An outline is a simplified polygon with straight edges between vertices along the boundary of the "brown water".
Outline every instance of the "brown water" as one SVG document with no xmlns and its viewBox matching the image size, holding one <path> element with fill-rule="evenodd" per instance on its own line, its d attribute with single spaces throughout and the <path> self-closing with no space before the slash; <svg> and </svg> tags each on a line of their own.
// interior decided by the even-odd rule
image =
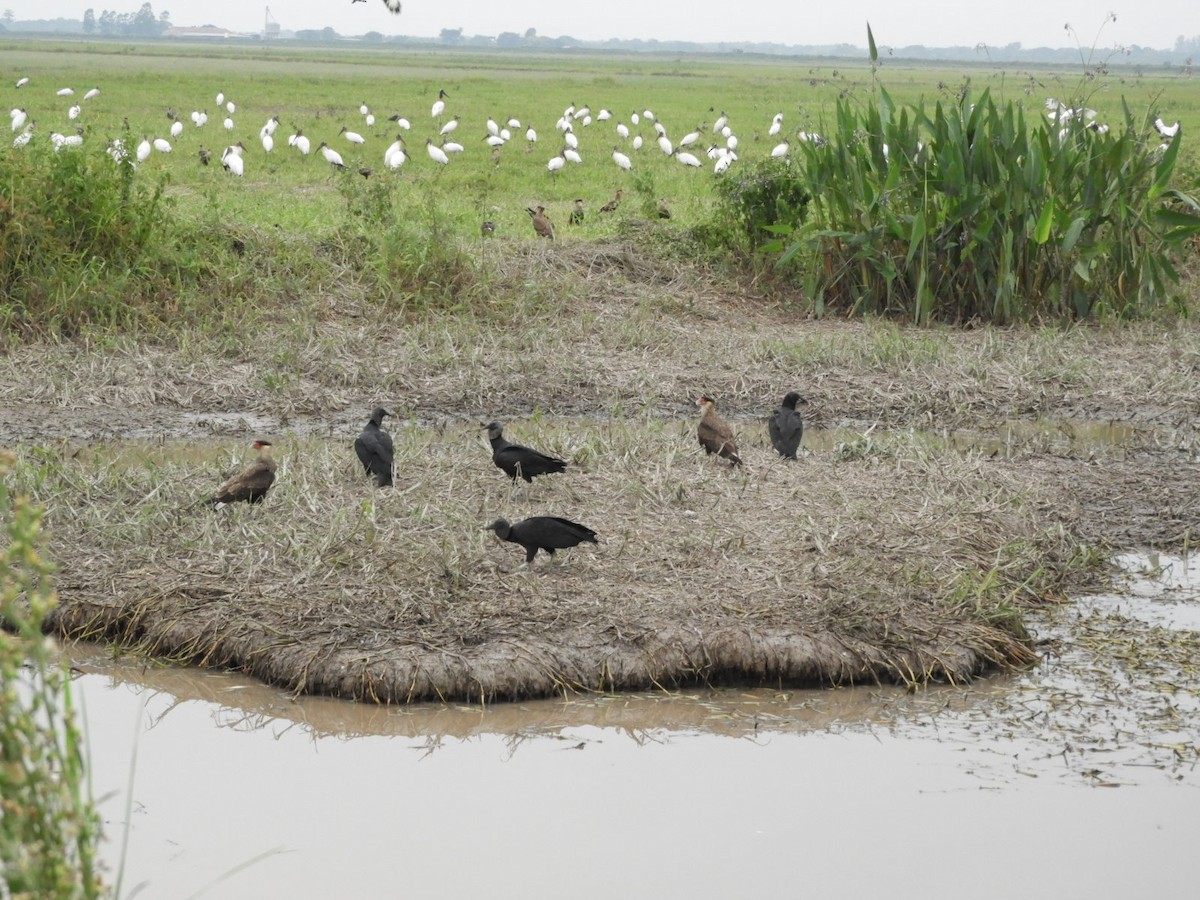
<svg viewBox="0 0 1200 900">
<path fill-rule="evenodd" d="M 1199 662 L 1200 565 L 1130 556 L 1131 569 L 1155 569 L 1156 579 L 1138 575 L 1119 596 L 1084 599 L 1039 623 L 1047 659 L 1030 674 L 911 693 L 889 688 L 816 691 L 730 691 L 587 698 L 489 707 L 380 708 L 324 699 L 299 699 L 237 676 L 111 662 L 98 648 L 75 648 L 72 659 L 88 673 L 76 680 L 86 706 L 95 786 L 109 835 L 105 856 L 115 872 L 128 821 L 123 897 L 144 882 L 141 897 L 573 897 L 945 897 L 1195 897 L 1200 876 Z"/>
</svg>

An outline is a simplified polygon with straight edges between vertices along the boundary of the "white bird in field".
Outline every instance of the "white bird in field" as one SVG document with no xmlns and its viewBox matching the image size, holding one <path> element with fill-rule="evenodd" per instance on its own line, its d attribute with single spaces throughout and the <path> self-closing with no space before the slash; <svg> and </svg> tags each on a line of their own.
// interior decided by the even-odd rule
<svg viewBox="0 0 1200 900">
<path fill-rule="evenodd" d="M 260 134 L 264 133 L 273 136 L 275 133 L 279 124 L 279 120 L 278 116 L 271 116 L 264 124 L 260 132 Z"/>
<path fill-rule="evenodd" d="M 648 121 L 654 122 L 655 116 L 653 112 L 648 109 L 643 111 L 642 116 Z"/>
<path fill-rule="evenodd" d="M 611 112 L 603 107 L 598 113 L 596 117 L 597 121 L 606 121 L 611 118 Z"/>
<path fill-rule="evenodd" d="M 658 137 L 657 142 L 664 155 L 670 156 L 673 154 L 674 150 L 672 143 L 666 135 L 664 133 Z"/>
<path fill-rule="evenodd" d="M 225 101 L 225 96 L 223 92 L 219 92 L 216 96 L 215 101 L 217 106 L 222 106 Z"/>
<path fill-rule="evenodd" d="M 589 127 L 592 123 L 592 117 L 590 115 L 583 117 L 582 124 L 584 128 Z"/>
<path fill-rule="evenodd" d="M 144 135 L 142 141 L 137 145 L 136 152 L 136 157 L 138 162 L 145 162 L 150 156 L 153 150 L 153 146 L 147 137 Z"/>
<path fill-rule="evenodd" d="M 364 100 L 360 105 L 359 110 L 361 115 L 367 115 L 370 111 L 368 106 Z"/>
<path fill-rule="evenodd" d="M 556 172 L 562 169 L 565 165 L 566 159 L 561 152 L 549 160 L 547 164 L 547 169 L 552 173 Z"/>
<path fill-rule="evenodd" d="M 698 168 L 701 164 L 699 159 L 694 155 L 686 151 L 682 152 L 676 150 L 674 155 L 678 162 L 686 166 Z"/>
<path fill-rule="evenodd" d="M 234 122 L 232 118 L 226 117 L 223 122 L 223 127 L 228 131 L 232 131 L 234 128 Z"/>
<path fill-rule="evenodd" d="M 678 143 L 679 148 L 689 146 L 697 142 L 700 137 L 700 131 L 693 131 L 685 135 Z"/>
<path fill-rule="evenodd" d="M 532 126 L 526 129 L 525 136 L 526 140 L 531 144 L 537 142 L 538 138 L 536 130 Z"/>
<path fill-rule="evenodd" d="M 443 141 L 441 147 L 447 154 L 464 152 L 464 146 L 457 142 L 453 141 Z"/>
<path fill-rule="evenodd" d="M 23 128 L 27 120 L 27 114 L 25 108 L 13 108 L 10 114 L 12 120 L 11 125 L 11 131 L 16 132 Z"/>
<path fill-rule="evenodd" d="M 367 113 L 364 120 L 366 126 L 369 128 L 374 126 L 376 121 L 376 117 L 371 113 Z"/>
<path fill-rule="evenodd" d="M 260 137 L 261 143 L 263 148 L 266 153 L 271 153 L 274 146 L 273 135 L 263 132 Z"/>
<path fill-rule="evenodd" d="M 74 93 L 74 89 L 67 87 L 58 90 L 56 94 L 61 97 L 72 96 Z"/>
<path fill-rule="evenodd" d="M 325 142 L 321 142 L 317 148 L 324 158 L 328 162 L 335 168 L 344 169 L 346 167 L 340 154 L 327 145 Z"/>
<path fill-rule="evenodd" d="M 657 135 L 661 137 L 666 135 L 666 129 L 661 122 L 655 122 L 653 126 L 655 131 Z"/>
<path fill-rule="evenodd" d="M 82 110 L 81 106 L 79 104 L 75 104 L 69 108 L 68 113 L 68 118 L 71 120 L 77 119 Z"/>
<path fill-rule="evenodd" d="M 814 143 L 820 146 L 826 143 L 824 138 L 819 133 L 813 132 L 806 132 L 802 131 L 797 133 L 798 140 L 805 143 Z"/>
<path fill-rule="evenodd" d="M 240 177 L 244 177 L 244 159 L 242 155 L 243 147 L 240 143 L 225 148 L 222 154 L 221 161 L 223 168 L 234 175 Z"/>
<path fill-rule="evenodd" d="M 776 114 L 768 131 L 768 136 L 774 136 L 778 134 L 782 127 L 783 113 L 781 112 Z"/>
<path fill-rule="evenodd" d="M 1155 120 L 1154 124 L 1156 129 L 1161 136 L 1169 140 L 1177 134 L 1180 128 L 1180 124 L 1178 120 L 1172 126 L 1167 126 L 1163 119 L 1159 116 Z"/>
<path fill-rule="evenodd" d="M 626 170 L 631 170 L 632 166 L 630 158 L 615 147 L 612 154 L 612 158 L 619 168 Z"/>
<path fill-rule="evenodd" d="M 446 105 L 445 100 L 449 96 L 443 89 L 439 90 L 438 98 L 433 104 L 431 108 L 431 116 L 434 118 L 439 118 L 444 111 Z"/>
<path fill-rule="evenodd" d="M 114 161 L 119 164 L 125 162 L 129 157 L 128 151 L 122 139 L 118 138 L 111 141 L 106 151 Z"/>
<path fill-rule="evenodd" d="M 521 123 L 519 119 L 512 117 L 507 120 L 507 127 L 514 129 L 518 129 L 521 127 Z"/>
<path fill-rule="evenodd" d="M 224 105 L 229 115 L 233 115 L 236 111 L 236 106 L 233 101 L 229 101 Z"/>
<path fill-rule="evenodd" d="M 785 140 L 777 145 L 771 150 L 771 157 L 776 159 L 785 157 L 789 154 L 790 146 L 789 141 Z"/>
<path fill-rule="evenodd" d="M 64 147 L 77 147 L 83 145 L 83 137 L 81 133 L 66 135 L 55 133 L 51 133 L 51 141 L 56 153 Z"/>
<path fill-rule="evenodd" d="M 203 127 L 207 121 L 207 114 L 197 110 L 193 110 L 190 117 L 196 127 Z"/>
<path fill-rule="evenodd" d="M 93 99 L 100 94 L 100 90 L 98 86 L 90 89 L 86 92 L 83 98 L 85 101 Z"/>
<path fill-rule="evenodd" d="M 303 135 L 302 131 L 298 129 L 293 135 L 289 137 L 289 144 L 297 149 L 303 155 L 308 155 L 311 150 L 311 145 L 308 137 Z"/>
<path fill-rule="evenodd" d="M 12 147 L 16 148 L 20 148 L 29 143 L 33 136 L 34 122 L 29 122 L 23 131 L 14 138 Z"/>
<path fill-rule="evenodd" d="M 499 136 L 499 125 L 495 120 L 489 117 L 486 121 L 486 127 L 489 134 Z"/>
<path fill-rule="evenodd" d="M 733 133 L 731 128 L 729 125 L 725 125 L 720 131 L 721 136 L 725 138 L 730 137 Z"/>
<path fill-rule="evenodd" d="M 427 138 L 426 146 L 429 157 L 435 162 L 445 165 L 449 163 L 449 158 L 443 149 L 433 144 L 432 140 Z"/>
<path fill-rule="evenodd" d="M 506 142 L 510 140 L 512 136 L 510 130 L 507 128 L 502 128 L 500 131 L 499 137 L 503 139 Z"/>
<path fill-rule="evenodd" d="M 484 138 L 484 140 L 489 146 L 494 148 L 502 146 L 506 143 L 505 139 L 498 135 L 489 135 Z"/>
<path fill-rule="evenodd" d="M 389 117 L 389 121 L 394 122 L 398 128 L 405 130 L 411 130 L 411 124 L 408 119 L 398 114 Z"/>
<path fill-rule="evenodd" d="M 153 142 L 154 149 L 159 152 L 164 153 L 170 153 L 172 150 L 172 146 L 166 139 L 160 138 L 156 138 Z"/>
<path fill-rule="evenodd" d="M 637 112 L 633 112 L 630 117 L 630 123 L 634 125 L 638 125 L 640 121 L 640 118 Z"/>
<path fill-rule="evenodd" d="M 573 114 L 573 118 L 577 120 L 582 120 L 590 116 L 590 107 L 586 105 L 576 110 Z"/>
<path fill-rule="evenodd" d="M 450 134 L 457 129 L 459 122 L 459 116 L 454 116 L 451 120 L 444 124 L 440 130 L 439 134 L 444 137 Z"/>
<path fill-rule="evenodd" d="M 365 139 L 360 134 L 348 130 L 344 125 L 338 135 L 344 135 L 346 139 L 352 143 L 359 144 L 365 144 Z"/>
<path fill-rule="evenodd" d="M 632 147 L 634 151 L 640 151 L 643 145 L 643 137 L 639 134 L 635 135 L 632 143 Z"/>
<path fill-rule="evenodd" d="M 616 130 L 619 136 L 623 139 L 628 139 L 630 134 L 629 128 L 623 123 L 618 123 Z"/>
<path fill-rule="evenodd" d="M 176 118 L 171 125 L 170 132 L 173 139 L 177 139 L 183 134 L 184 125 L 181 119 Z"/>
<path fill-rule="evenodd" d="M 583 161 L 581 156 L 575 148 L 567 148 L 563 150 L 562 155 L 569 161 L 576 164 L 581 164 Z"/>
<path fill-rule="evenodd" d="M 30 82 L 30 78 L 26 76 L 27 77 L 22 77 L 17 80 L 15 86 L 18 89 L 24 86 Z"/>
<path fill-rule="evenodd" d="M 736 160 L 736 156 L 731 153 L 727 153 L 718 158 L 714 166 L 714 174 L 721 174 L 728 169 L 732 162 Z"/>
<path fill-rule="evenodd" d="M 573 149 L 578 149 L 578 138 L 572 131 L 566 131 L 564 134 L 564 141 L 567 146 Z"/>
<path fill-rule="evenodd" d="M 736 135 L 731 134 L 727 137 L 726 141 L 726 145 L 729 150 L 736 150 L 739 142 Z"/>
<path fill-rule="evenodd" d="M 723 110 L 720 115 L 713 125 L 713 133 L 720 133 L 724 127 L 726 127 L 728 120 L 726 113 Z"/>
<path fill-rule="evenodd" d="M 384 154 L 384 163 L 386 167 L 394 169 L 399 168 L 407 159 L 407 154 L 405 148 L 403 137 L 397 133 L 397 138 L 387 149 Z"/>
</svg>

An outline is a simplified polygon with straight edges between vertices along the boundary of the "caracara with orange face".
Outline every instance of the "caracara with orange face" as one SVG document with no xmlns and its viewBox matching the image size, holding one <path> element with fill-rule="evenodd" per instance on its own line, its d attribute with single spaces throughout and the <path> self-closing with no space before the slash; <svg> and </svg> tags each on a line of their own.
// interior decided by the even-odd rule
<svg viewBox="0 0 1200 900">
<path fill-rule="evenodd" d="M 269 441 L 257 440 L 252 445 L 258 454 L 255 460 L 240 472 L 227 480 L 219 487 L 210 502 L 214 504 L 225 504 L 239 502 L 258 503 L 264 498 L 275 479 L 276 463 L 271 456 L 272 445 Z"/>
<path fill-rule="evenodd" d="M 705 394 L 697 401 L 701 411 L 701 417 L 697 429 L 697 434 L 700 445 L 704 448 L 707 454 L 715 453 L 731 462 L 735 466 L 742 465 L 731 426 L 717 415 L 715 401 Z"/>
</svg>

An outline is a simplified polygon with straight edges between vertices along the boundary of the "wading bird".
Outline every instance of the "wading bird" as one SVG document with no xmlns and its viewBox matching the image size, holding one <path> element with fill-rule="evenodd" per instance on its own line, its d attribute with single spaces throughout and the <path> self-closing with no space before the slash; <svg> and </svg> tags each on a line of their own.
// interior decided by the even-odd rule
<svg viewBox="0 0 1200 900">
<path fill-rule="evenodd" d="M 1155 120 L 1154 124 L 1156 129 L 1160 135 L 1168 140 L 1172 138 L 1178 133 L 1180 126 L 1179 120 L 1170 126 L 1167 126 L 1163 119 L 1159 116 Z"/>
<path fill-rule="evenodd" d="M 318 146 L 318 150 L 329 163 L 335 168 L 342 169 L 346 168 L 345 164 L 340 154 L 336 151 L 329 147 L 323 140 Z"/>
<path fill-rule="evenodd" d="M 697 427 L 697 435 L 700 444 L 708 454 L 716 453 L 722 458 L 728 459 L 735 466 L 742 465 L 731 426 L 717 415 L 715 400 L 704 394 L 697 402 L 701 410 L 701 418 Z"/>
<path fill-rule="evenodd" d="M 442 165 L 448 164 L 449 158 L 446 152 L 440 147 L 433 144 L 432 140 L 427 138 L 427 153 L 432 160 Z"/>
<path fill-rule="evenodd" d="M 382 428 L 383 417 L 391 415 L 384 407 L 377 407 L 373 411 L 368 422 L 355 441 L 354 449 L 367 474 L 373 476 L 378 486 L 389 486 L 393 484 L 393 442 L 389 433 Z"/>
<path fill-rule="evenodd" d="M 434 119 L 440 117 L 446 106 L 445 101 L 449 95 L 442 89 L 439 90 L 438 98 L 433 104 L 431 108 L 431 115 Z"/>
<path fill-rule="evenodd" d="M 244 176 L 244 160 L 242 154 L 245 148 L 239 141 L 237 144 L 227 147 L 222 153 L 221 159 L 222 167 L 227 171 L 239 177 Z"/>
<path fill-rule="evenodd" d="M 573 226 L 577 226 L 582 224 L 585 216 L 584 203 L 583 199 L 579 198 L 574 201 L 574 206 L 569 217 L 569 224 Z"/>
<path fill-rule="evenodd" d="M 539 205 L 535 208 L 526 208 L 526 211 L 530 214 L 533 227 L 538 236 L 552 240 L 554 239 L 554 230 L 552 225 L 545 213 L 544 206 Z"/>
<path fill-rule="evenodd" d="M 346 139 L 352 143 L 361 144 L 365 143 L 365 139 L 359 134 L 348 130 L 344 125 L 338 135 L 344 135 Z"/>
<path fill-rule="evenodd" d="M 538 550 L 543 550 L 553 558 L 555 550 L 571 548 L 583 542 L 598 543 L 596 533 L 587 527 L 564 518 L 549 516 L 535 516 L 513 524 L 502 518 L 494 521 L 485 528 L 494 532 L 498 540 L 516 543 L 526 550 L 526 563 L 531 567 Z"/>
<path fill-rule="evenodd" d="M 263 499 L 275 480 L 276 464 L 271 455 L 272 443 L 264 440 L 257 440 L 251 445 L 258 454 L 257 458 L 241 471 L 223 483 L 210 500 L 211 504 L 218 505 L 239 502 L 258 503 Z"/>
<path fill-rule="evenodd" d="M 612 158 L 619 168 L 627 171 L 631 170 L 632 166 L 630 158 L 615 147 L 612 154 Z"/>
<path fill-rule="evenodd" d="M 533 478 L 541 475 L 563 472 L 568 465 L 565 461 L 542 453 L 528 447 L 511 443 L 503 438 L 502 427 L 499 423 L 493 422 L 486 426 L 493 453 L 492 458 L 494 464 L 503 471 L 515 482 L 518 477 L 522 478 L 528 483 L 532 483 Z"/>
<path fill-rule="evenodd" d="M 768 421 L 768 432 L 773 446 L 780 455 L 786 459 L 795 459 L 803 436 L 803 420 L 801 414 L 795 409 L 798 403 L 803 404 L 808 402 L 798 392 L 790 392 L 784 396 L 780 405 Z"/>
</svg>

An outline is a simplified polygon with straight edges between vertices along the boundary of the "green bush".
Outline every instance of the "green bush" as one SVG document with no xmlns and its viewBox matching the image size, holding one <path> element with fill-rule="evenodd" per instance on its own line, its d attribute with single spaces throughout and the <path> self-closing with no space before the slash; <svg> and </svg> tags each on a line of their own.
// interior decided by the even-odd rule
<svg viewBox="0 0 1200 900">
<path fill-rule="evenodd" d="M 1040 113 L 1029 123 L 1021 106 L 1010 102 L 1000 105 L 986 91 L 973 103 L 965 90 L 955 102 L 938 102 L 930 113 L 924 106 L 898 107 L 881 87 L 873 103 L 862 109 L 844 98 L 838 102 L 835 121 L 823 140 L 801 143 L 802 164 L 788 196 L 809 196 L 806 220 L 777 228 L 788 236 L 767 248 L 778 252 L 781 264 L 799 266 L 818 314 L 832 308 L 853 312 L 904 316 L 916 322 L 986 320 L 1000 323 L 1145 314 L 1169 302 L 1169 287 L 1177 280 L 1170 251 L 1200 228 L 1200 208 L 1192 197 L 1170 187 L 1183 132 L 1162 149 L 1148 121 L 1138 121 L 1126 105 L 1124 121 L 1099 131 L 1082 115 L 1061 126 Z"/>
<path fill-rule="evenodd" d="M 50 567 L 39 554 L 41 510 L 21 497 L 11 497 L 5 479 L 11 459 L 0 452 L 0 896 L 48 898 L 91 898 L 105 895 L 97 872 L 98 818 L 92 806 L 84 764 L 82 738 L 73 717 L 69 673 L 42 634 L 42 622 L 56 601 L 49 579 Z"/>
</svg>

